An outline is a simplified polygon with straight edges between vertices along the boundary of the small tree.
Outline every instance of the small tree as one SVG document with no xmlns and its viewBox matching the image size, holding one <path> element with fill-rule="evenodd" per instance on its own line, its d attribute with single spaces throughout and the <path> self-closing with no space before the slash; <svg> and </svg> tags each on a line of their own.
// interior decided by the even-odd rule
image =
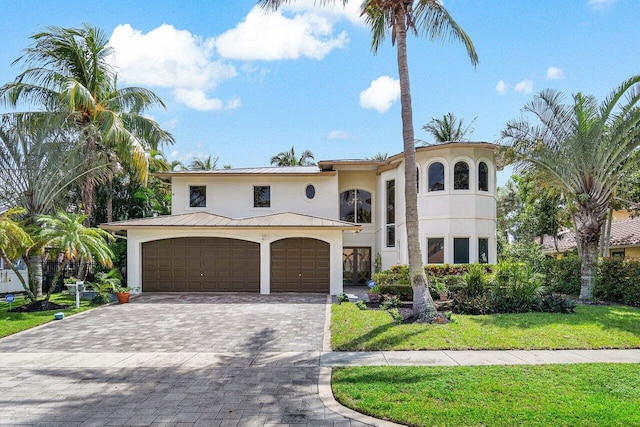
<svg viewBox="0 0 640 427">
<path fill-rule="evenodd" d="M 42 228 L 38 234 L 38 239 L 47 250 L 50 258 L 58 261 L 58 267 L 46 296 L 47 301 L 50 297 L 51 292 L 65 268 L 71 261 L 78 260 L 92 261 L 96 260 L 106 268 L 111 268 L 113 264 L 112 260 L 114 256 L 107 243 L 114 240 L 114 237 L 102 229 L 84 227 L 83 222 L 86 215 L 71 214 L 59 211 L 55 216 L 41 216 L 37 222 Z"/>
<path fill-rule="evenodd" d="M 13 260 L 20 258 L 27 253 L 33 242 L 30 236 L 13 217 L 24 214 L 27 211 L 23 208 L 12 208 L 0 214 L 0 254 L 6 265 L 14 272 L 21 283 L 30 300 L 35 302 L 36 296 L 29 286 L 28 279 L 23 276 L 14 263 Z"/>
</svg>

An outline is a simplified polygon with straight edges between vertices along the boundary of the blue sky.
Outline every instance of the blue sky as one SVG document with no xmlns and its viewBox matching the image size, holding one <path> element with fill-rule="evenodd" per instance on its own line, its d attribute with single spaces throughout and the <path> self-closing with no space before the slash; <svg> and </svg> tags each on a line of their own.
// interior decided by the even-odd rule
<svg viewBox="0 0 640 427">
<path fill-rule="evenodd" d="M 402 147 L 395 50 L 387 41 L 375 57 L 370 50 L 370 33 L 357 16 L 358 0 L 352 1 L 346 10 L 339 6 L 321 10 L 305 0 L 269 16 L 251 0 L 178 2 L 174 0 L 137 1 L 84 2 L 80 7 L 61 6 L 60 1 L 4 1 L 0 18 L 0 84 L 14 79 L 21 69 L 10 65 L 30 43 L 29 36 L 47 26 L 78 27 L 85 22 L 106 32 L 115 48 L 120 86 L 142 86 L 154 90 L 165 102 L 168 109 L 152 111 L 150 115 L 175 135 L 176 145 L 164 148 L 168 157 L 188 163 L 193 157 L 218 156 L 221 164 L 237 167 L 267 166 L 270 157 L 295 145 L 297 153 L 309 148 L 318 160 L 373 157 L 377 152 L 396 154 Z M 506 121 L 520 116 L 520 109 L 540 90 L 555 87 L 569 95 L 579 91 L 602 99 L 622 81 L 640 72 L 640 8 L 635 0 L 576 0 L 502 1 L 444 0 L 446 8 L 474 42 L 480 61 L 474 70 L 462 45 L 411 37 L 408 50 L 416 137 L 429 141 L 429 135 L 420 128 L 432 118 L 451 112 L 468 123 L 477 116 L 472 140 L 496 142 Z"/>
</svg>

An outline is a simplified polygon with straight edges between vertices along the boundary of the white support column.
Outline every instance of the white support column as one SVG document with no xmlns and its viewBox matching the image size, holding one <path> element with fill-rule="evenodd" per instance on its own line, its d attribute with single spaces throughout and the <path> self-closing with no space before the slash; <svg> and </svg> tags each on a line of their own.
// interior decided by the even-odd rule
<svg viewBox="0 0 640 427">
<path fill-rule="evenodd" d="M 270 258 L 271 260 L 270 251 L 270 242 L 262 241 L 260 243 L 260 294 L 270 294 Z"/>
</svg>

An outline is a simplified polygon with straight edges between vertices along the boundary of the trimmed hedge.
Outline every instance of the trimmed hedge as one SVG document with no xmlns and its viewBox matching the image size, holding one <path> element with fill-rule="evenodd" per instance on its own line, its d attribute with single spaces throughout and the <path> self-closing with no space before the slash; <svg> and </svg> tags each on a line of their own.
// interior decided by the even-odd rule
<svg viewBox="0 0 640 427">
<path fill-rule="evenodd" d="M 640 307 L 640 260 L 634 259 L 603 258 L 599 261 L 596 272 L 596 284 L 593 295 L 598 299 Z M 546 264 L 546 284 L 552 291 L 575 295 L 579 294 L 581 285 L 580 278 L 580 262 L 577 256 L 567 256 L 560 259 L 549 259 Z"/>
<path fill-rule="evenodd" d="M 411 285 L 407 284 L 389 284 L 387 285 L 380 285 L 379 288 L 381 294 L 385 294 L 394 295 L 398 297 L 404 301 L 409 301 L 413 300 L 413 290 Z"/>
</svg>

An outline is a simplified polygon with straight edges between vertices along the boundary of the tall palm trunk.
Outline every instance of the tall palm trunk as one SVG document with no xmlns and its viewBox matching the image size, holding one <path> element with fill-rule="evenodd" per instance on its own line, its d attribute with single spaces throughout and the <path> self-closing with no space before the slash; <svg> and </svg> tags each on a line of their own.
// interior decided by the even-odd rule
<svg viewBox="0 0 640 427">
<path fill-rule="evenodd" d="M 409 75 L 406 42 L 406 27 L 405 18 L 402 8 L 397 8 L 395 20 L 395 28 L 397 48 L 397 59 L 400 85 L 404 156 L 405 188 L 405 224 L 407 232 L 407 241 L 410 275 L 413 291 L 413 307 L 414 315 L 421 317 L 435 317 L 437 311 L 427 287 L 427 280 L 423 265 L 420 244 L 417 199 L 415 149 L 415 145 Z"/>
<path fill-rule="evenodd" d="M 27 265 L 28 270 L 28 274 L 29 286 L 32 292 L 37 298 L 41 298 L 43 295 L 43 257 L 40 255 L 31 255 L 25 260 Z"/>
<path fill-rule="evenodd" d="M 595 286 L 595 280 L 598 257 L 599 253 L 598 248 L 598 240 L 583 238 L 580 241 L 582 255 L 581 260 L 581 286 L 579 299 L 585 301 L 589 301 L 593 300 L 593 293 Z"/>
<path fill-rule="evenodd" d="M 84 213 L 86 216 L 83 225 L 89 228 L 93 211 L 93 207 L 95 188 L 95 183 L 93 174 L 89 172 L 92 168 L 95 154 L 96 142 L 94 136 L 90 134 L 89 124 L 86 124 L 83 133 L 87 141 L 84 147 L 85 153 L 85 175 L 80 184 L 81 194 Z"/>
</svg>

